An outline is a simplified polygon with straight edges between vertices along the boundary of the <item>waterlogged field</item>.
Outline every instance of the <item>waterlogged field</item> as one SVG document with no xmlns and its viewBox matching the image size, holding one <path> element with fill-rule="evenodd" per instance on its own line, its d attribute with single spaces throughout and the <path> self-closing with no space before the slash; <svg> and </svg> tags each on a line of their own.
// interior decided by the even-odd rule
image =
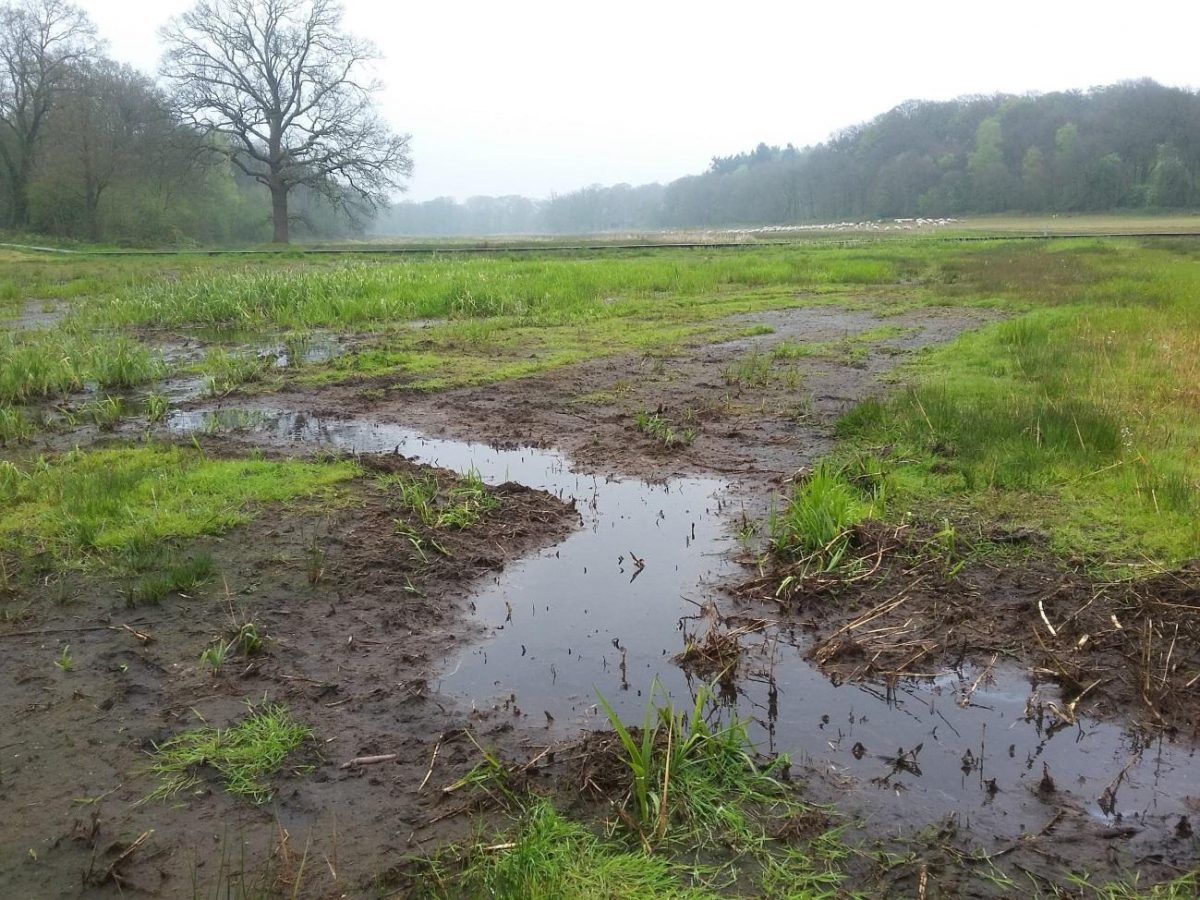
<svg viewBox="0 0 1200 900">
<path fill-rule="evenodd" d="M 915 896 L 1192 896 L 1196 893 L 1200 636 L 1200 240 L 1096 237 L 1048 242 L 897 239 L 868 244 L 404 256 L 60 257 L 5 251 L 0 288 L 0 642 L 6 657 L 0 790 L 16 812 L 0 828 L 0 893 L 45 896 L 136 891 L 165 896 Z"/>
</svg>

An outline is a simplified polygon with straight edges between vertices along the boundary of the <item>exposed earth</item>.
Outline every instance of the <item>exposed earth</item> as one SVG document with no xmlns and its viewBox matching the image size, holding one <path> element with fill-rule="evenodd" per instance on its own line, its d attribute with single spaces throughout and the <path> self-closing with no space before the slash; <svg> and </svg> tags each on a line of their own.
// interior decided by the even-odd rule
<svg viewBox="0 0 1200 900">
<path fill-rule="evenodd" d="M 671 662 L 690 636 L 736 632 L 740 656 L 722 683 L 765 751 L 793 754 L 792 776 L 867 850 L 852 866 L 868 895 L 954 897 L 1004 894 L 979 873 L 995 869 L 1048 885 L 1083 867 L 1099 881 L 1140 870 L 1147 879 L 1172 877 L 1197 865 L 1199 691 L 1186 683 L 1200 658 L 1138 659 L 1122 635 L 1170 629 L 1173 609 L 1200 604 L 1195 568 L 1137 585 L 1096 583 L 1079 567 L 1038 557 L 1038 534 L 977 535 L 1030 550 L 949 573 L 923 551 L 933 535 L 882 528 L 860 535 L 859 551 L 875 565 L 853 584 L 802 582 L 778 594 L 779 573 L 754 565 L 760 525 L 774 498 L 833 446 L 832 421 L 855 402 L 884 391 L 895 364 L 989 319 L 994 312 L 928 308 L 890 316 L 817 305 L 751 315 L 760 336 L 643 357 L 616 356 L 495 385 L 420 394 L 383 380 L 185 403 L 163 430 L 170 439 L 197 440 L 211 453 L 356 453 L 370 472 L 476 467 L 500 503 L 473 528 L 433 536 L 443 547 L 426 553 L 396 531 L 394 503 L 371 481 L 358 482 L 335 508 L 302 504 L 201 543 L 215 559 L 220 582 L 156 606 L 126 607 L 126 584 L 81 577 L 23 595 L 24 616 L 1 626 L 0 755 L 0 896 L 214 896 L 231 872 L 269 868 L 280 884 L 303 883 L 303 897 L 404 894 L 404 862 L 473 832 L 490 807 L 454 784 L 490 750 L 567 804 L 604 805 L 580 790 L 585 768 L 609 751 L 587 733 L 607 726 L 593 691 L 603 690 L 626 719 L 638 719 L 655 676 L 685 705 L 698 676 Z M 215 780 L 169 801 L 153 800 L 148 751 L 183 728 L 230 721 L 262 699 L 286 703 L 317 735 L 263 807 L 224 793 Z M 214 675 L 198 662 L 205 646 L 250 615 L 270 638 L 268 654 L 237 660 Z M 675 447 L 635 426 L 639 411 L 695 436 Z M 67 644 L 86 680 L 51 665 Z M 822 345 L 814 354 L 771 352 L 789 344 Z M 69 441 L 100 439 L 83 427 Z"/>
</svg>

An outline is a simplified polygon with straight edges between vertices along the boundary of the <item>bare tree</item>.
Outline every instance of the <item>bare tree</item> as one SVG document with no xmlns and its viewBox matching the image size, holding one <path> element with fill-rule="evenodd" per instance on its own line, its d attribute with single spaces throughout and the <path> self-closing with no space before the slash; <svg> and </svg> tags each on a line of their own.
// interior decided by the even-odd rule
<svg viewBox="0 0 1200 900">
<path fill-rule="evenodd" d="M 401 180 L 412 173 L 408 135 L 394 135 L 374 111 L 373 97 L 380 85 L 358 80 L 365 64 L 378 56 L 371 45 L 341 32 L 342 7 L 330 0 L 201 0 L 189 11 L 171 22 L 162 33 L 167 45 L 162 74 L 173 84 L 181 110 L 192 122 L 216 138 L 213 144 L 243 172 L 266 186 L 271 192 L 275 242 L 288 242 L 288 195 L 298 185 L 305 185 L 326 197 L 335 206 L 344 207 L 352 200 L 373 210 L 386 202 L 389 192 L 402 190 Z"/>
<path fill-rule="evenodd" d="M 28 188 L 46 120 L 70 83 L 74 66 L 99 52 L 99 46 L 93 26 L 84 12 L 64 0 L 26 0 L 0 7 L 0 163 L 7 181 L 10 199 L 9 220 L 15 227 L 25 227 L 29 220 Z"/>
</svg>

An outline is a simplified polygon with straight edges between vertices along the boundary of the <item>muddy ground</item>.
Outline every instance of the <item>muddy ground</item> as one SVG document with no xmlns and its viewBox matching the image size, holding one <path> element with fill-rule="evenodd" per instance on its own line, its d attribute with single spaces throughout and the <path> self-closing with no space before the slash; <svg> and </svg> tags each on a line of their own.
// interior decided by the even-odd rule
<svg viewBox="0 0 1200 900">
<path fill-rule="evenodd" d="M 0 684 L 0 798 L 9 814 L 0 825 L 0 894 L 7 896 L 208 896 L 231 871 L 263 872 L 286 886 L 303 865 L 303 896 L 357 896 L 404 889 L 405 881 L 386 877 L 407 859 L 471 832 L 477 807 L 466 797 L 441 791 L 481 758 L 469 735 L 513 762 L 529 761 L 551 745 L 579 747 L 567 721 L 487 697 L 474 704 L 438 689 L 445 661 L 484 641 L 493 622 L 473 615 L 474 600 L 515 560 L 551 552 L 582 520 L 566 499 L 505 484 L 498 513 L 456 538 L 450 557 L 419 566 L 391 523 L 397 513 L 369 490 L 353 506 L 269 517 L 208 543 L 223 581 L 192 598 L 172 597 L 160 607 L 125 608 L 120 584 L 80 584 L 76 597 L 48 587 L 20 598 L 28 617 L 0 628 L 5 663 Z M 614 357 L 498 385 L 421 394 L 392 387 L 394 379 L 224 399 L 219 406 L 413 428 L 436 436 L 501 445 L 559 448 L 581 472 L 661 483 L 682 475 L 716 476 L 730 484 L 719 513 L 729 534 L 762 512 L 787 481 L 832 447 L 831 424 L 851 403 L 887 389 L 886 374 L 914 352 L 976 326 L 990 313 L 935 308 L 882 318 L 865 311 L 815 306 L 753 315 L 745 322 L 772 326 L 773 333 L 722 344 L 683 348 L 669 357 Z M 1144 879 L 1168 877 L 1197 864 L 1197 841 L 1182 810 L 1200 802 L 1171 786 L 1182 805 L 1135 818 L 1097 814 L 1098 783 L 1042 782 L 1040 746 L 1010 784 L 978 772 L 980 808 L 955 813 L 956 795 L 920 808 L 903 804 L 922 773 L 911 748 L 856 745 L 786 712 L 770 717 L 771 734 L 815 734 L 793 767 L 811 798 L 836 804 L 853 840 L 893 855 L 857 855 L 851 865 L 865 890 L 881 895 L 979 896 L 1007 893 L 978 874 L 994 865 L 1029 887 L 1083 868 L 1099 881 L 1141 870 Z M 1101 633 L 1082 607 L 1092 586 L 1077 573 L 1018 565 L 965 571 L 955 585 L 931 577 L 902 553 L 890 553 L 871 578 L 843 590 L 819 586 L 782 604 L 730 558 L 728 583 L 708 586 L 729 626 L 761 621 L 838 680 L 860 679 L 880 695 L 927 689 L 913 676 L 976 665 L 964 679 L 984 693 L 995 656 L 1067 681 L 1061 643 Z M 302 761 L 313 769 L 284 774 L 272 804 L 256 808 L 215 786 L 167 805 L 142 802 L 154 786 L 144 771 L 153 744 L 199 722 L 229 723 L 254 698 L 285 701 L 319 736 Z M 1115 672 L 1111 685 L 1093 687 L 1071 714 L 1096 716 L 1118 740 L 1138 725 L 1172 726 L 1176 784 L 1194 776 L 1195 711 L 1129 702 L 1136 683 Z M 752 383 L 735 377 L 738 361 L 783 341 L 838 342 L 884 324 L 905 329 L 858 352 L 778 361 L 769 377 Z M 198 663 L 201 650 L 235 617 L 251 614 L 273 640 L 270 654 L 208 675 Z M 302 456 L 316 451 L 310 428 L 265 430 L 249 425 L 202 438 L 217 453 L 256 447 Z M 560 753 L 528 773 L 542 787 L 580 804 L 578 753 Z M 697 431 L 692 446 L 669 448 L 633 427 L 642 408 Z M 971 608 L 1007 609 L 995 621 L 1012 639 L 987 642 L 970 635 Z M 880 654 L 878 626 L 909 630 L 904 639 L 932 649 L 910 660 L 911 647 Z M 1072 624 L 1035 653 L 1039 598 L 1052 622 Z M 1052 721 L 1032 724 L 1041 742 L 1084 683 L 1067 696 L 1050 693 Z M 847 627 L 899 593 L 911 597 L 866 629 Z M 75 673 L 59 672 L 52 662 L 66 642 L 77 660 Z M 395 753 L 394 761 L 342 768 L 352 758 Z M 401 456 L 372 456 L 371 466 L 409 466 Z M 742 673 L 752 682 L 766 669 L 748 664 Z M 754 628 L 752 639 L 769 644 L 768 628 Z M 663 654 L 678 650 L 678 635 L 668 635 Z M 1167 602 L 1195 603 L 1185 591 Z M 876 769 L 853 769 L 865 757 Z"/>
<path fill-rule="evenodd" d="M 352 383 L 315 394 L 282 392 L 269 400 L 272 406 L 340 417 L 359 415 L 458 439 L 559 448 L 578 466 L 602 473 L 652 479 L 691 471 L 726 476 L 756 488 L 776 482 L 832 448 L 829 424 L 857 401 L 887 389 L 879 378 L 911 353 L 943 342 L 996 316 L 991 311 L 933 308 L 880 317 L 868 311 L 815 306 L 758 313 L 734 319 L 738 323 L 771 327 L 774 333 L 716 344 L 681 348 L 676 355 L 619 356 L 567 367 L 542 376 L 484 387 L 415 394 L 394 388 L 395 377 Z M 768 383 L 731 382 L 724 375 L 754 351 L 765 352 L 785 341 L 812 343 L 839 343 L 881 326 L 894 326 L 905 333 L 872 342 L 863 358 L 847 363 L 836 354 L 776 361 Z M 690 447 L 670 450 L 633 428 L 633 418 L 639 410 L 660 411 L 673 425 L 695 425 L 699 435 Z M 795 382 L 785 376 L 794 367 Z"/>
<path fill-rule="evenodd" d="M 220 581 L 189 596 L 171 595 L 160 606 L 125 606 L 126 583 L 91 583 L 76 596 L 58 600 L 59 588 L 26 590 L 19 599 L 31 611 L 15 626 L 0 631 L 5 663 L 0 708 L 3 721 L 0 797 L 8 813 L 0 830 L 0 896 L 45 897 L 116 893 L 192 897 L 196 878 L 205 897 L 214 892 L 221 877 L 246 865 L 263 867 L 262 851 L 280 845 L 283 834 L 319 833 L 304 895 L 340 868 L 357 876 L 372 872 L 378 861 L 406 849 L 423 822 L 438 815 L 437 791 L 417 792 L 434 746 L 442 736 L 445 765 L 465 764 L 474 749 L 465 733 L 511 732 L 506 718 L 446 707 L 428 688 L 433 661 L 461 642 L 482 636 L 464 614 L 473 584 L 517 557 L 555 542 L 578 524 L 578 515 L 565 503 L 514 484 L 495 489 L 500 506 L 473 529 L 436 533 L 446 552 L 417 559 L 393 523 L 402 515 L 378 489 L 361 487 L 343 509 L 298 511 L 280 522 L 269 516 L 197 546 L 212 553 Z M 291 772 L 279 780 L 275 802 L 264 810 L 227 795 L 212 781 L 197 795 L 146 803 L 156 783 L 146 771 L 153 747 L 184 728 L 239 719 L 247 702 L 266 697 L 285 704 L 320 737 L 299 764 L 314 766 L 312 775 Z M 250 620 L 269 638 L 267 654 L 233 658 L 215 675 L 199 662 L 204 647 Z M 387 768 L 339 768 L 350 759 L 384 753 L 398 754 Z M 417 469 L 401 457 L 363 458 L 367 468 L 388 471 Z M 435 839 L 462 834 L 463 823 L 451 821 L 421 837 Z M 60 672 L 52 663 L 68 644 L 76 669 Z M 123 851 L 148 831 L 153 835 L 124 861 Z"/>
</svg>

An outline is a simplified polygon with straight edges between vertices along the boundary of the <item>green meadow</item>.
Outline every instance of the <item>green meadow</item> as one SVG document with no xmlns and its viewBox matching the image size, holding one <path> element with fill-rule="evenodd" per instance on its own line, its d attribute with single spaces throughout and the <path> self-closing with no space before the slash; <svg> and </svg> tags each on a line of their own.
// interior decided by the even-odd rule
<svg viewBox="0 0 1200 900">
<path fill-rule="evenodd" d="M 828 304 L 888 314 L 927 305 L 994 308 L 1000 320 L 924 355 L 900 371 L 886 397 L 863 403 L 838 425 L 843 454 L 883 454 L 890 492 L 882 514 L 891 518 L 1000 520 L 1047 531 L 1058 554 L 1085 556 L 1099 565 L 1171 565 L 1200 553 L 1197 507 L 1200 338 L 1200 249 L 1190 237 L 1162 241 L 1100 238 L 1052 242 L 896 240 L 860 246 L 763 246 L 684 250 L 584 251 L 574 254 L 328 258 L 297 253 L 258 257 L 10 257 L 0 289 L 8 315 L 38 304 L 65 305 L 65 315 L 55 327 L 0 331 L 0 443 L 14 448 L 46 424 L 45 406 L 89 389 L 99 396 L 145 391 L 168 374 L 199 374 L 211 396 L 348 382 L 376 390 L 426 390 L 520 378 L 597 357 L 629 354 L 668 357 L 691 345 L 762 332 L 739 315 L 803 304 Z M 317 332 L 353 336 L 350 352 L 278 373 L 258 355 L 239 351 L 232 337 L 302 341 Z M 779 341 L 771 353 L 780 362 L 812 357 L 851 361 L 898 329 L 886 325 L 838 344 Z M 169 364 L 159 346 L 165 336 L 203 334 L 209 345 L 203 359 Z M 120 417 L 120 409 L 92 407 L 82 418 Z M 750 369 L 726 377 L 753 383 Z"/>
</svg>

